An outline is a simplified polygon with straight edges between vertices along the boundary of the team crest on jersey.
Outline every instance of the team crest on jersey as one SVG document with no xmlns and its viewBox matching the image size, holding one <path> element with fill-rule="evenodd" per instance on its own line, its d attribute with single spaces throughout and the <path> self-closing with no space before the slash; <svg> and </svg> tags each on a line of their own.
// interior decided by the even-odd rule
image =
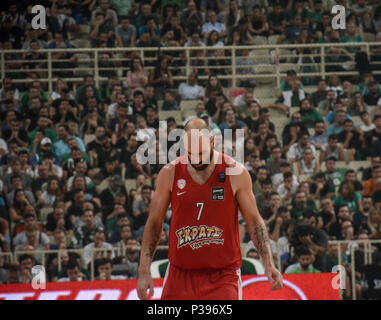
<svg viewBox="0 0 381 320">
<path fill-rule="evenodd" d="M 177 181 L 177 185 L 179 189 L 183 189 L 185 187 L 186 183 L 187 182 L 183 179 L 178 179 Z"/>
<path fill-rule="evenodd" d="M 194 226 L 190 227 L 188 226 L 180 229 L 175 232 L 178 238 L 178 243 L 177 247 L 180 248 L 184 246 L 189 245 L 193 250 L 198 249 L 205 245 L 216 244 L 223 244 L 225 239 L 221 238 L 223 230 L 219 228 L 214 226 L 210 227 L 208 226 L 203 225 L 199 226 Z"/>
</svg>

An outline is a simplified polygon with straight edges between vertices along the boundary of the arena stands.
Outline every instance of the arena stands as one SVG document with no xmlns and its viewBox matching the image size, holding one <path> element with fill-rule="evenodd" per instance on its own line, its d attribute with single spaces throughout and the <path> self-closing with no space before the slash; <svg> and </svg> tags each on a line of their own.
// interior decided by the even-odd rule
<svg viewBox="0 0 381 320">
<path fill-rule="evenodd" d="M 367 267 L 381 264 L 381 4 L 376 0 L 323 1 L 281 0 L 197 0 L 126 1 L 108 0 L 43 0 L 39 1 L 1 1 L 0 31 L 1 117 L 0 165 L 0 283 L 30 283 L 32 265 L 45 265 L 49 281 L 136 278 L 140 244 L 157 175 L 164 164 L 141 164 L 135 153 L 145 138 L 157 138 L 160 132 L 171 132 L 196 116 L 207 120 L 212 130 L 217 133 L 224 129 L 244 129 L 244 163 L 251 176 L 259 210 L 267 225 L 276 263 L 283 273 L 331 272 L 334 265 L 343 265 L 347 272 L 347 289 L 341 293 L 344 299 L 372 298 L 367 285 Z M 46 7 L 46 30 L 33 29 L 31 7 L 37 3 Z M 346 29 L 333 29 L 331 9 L 334 4 L 344 4 L 346 12 Z M 248 258 L 260 259 L 246 232 L 245 223 L 241 220 L 240 233 L 243 255 Z M 171 213 L 169 209 L 155 260 L 167 259 L 167 242 Z M 156 145 L 156 157 L 166 157 L 173 141 L 166 146 Z M 109 263 L 113 266 L 114 274 L 106 277 L 103 269 Z"/>
</svg>

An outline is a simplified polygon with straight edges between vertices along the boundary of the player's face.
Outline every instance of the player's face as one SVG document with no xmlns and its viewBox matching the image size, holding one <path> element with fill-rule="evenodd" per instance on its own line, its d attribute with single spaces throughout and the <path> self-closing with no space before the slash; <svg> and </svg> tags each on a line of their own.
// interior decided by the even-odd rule
<svg viewBox="0 0 381 320">
<path fill-rule="evenodd" d="M 213 157 L 213 153 L 214 143 L 212 137 L 207 133 L 201 133 L 197 130 L 189 130 L 192 132 L 187 133 L 187 138 L 183 141 L 187 141 L 185 147 L 187 151 L 189 163 L 193 166 L 192 167 L 199 171 L 204 170 L 209 166 Z"/>
</svg>

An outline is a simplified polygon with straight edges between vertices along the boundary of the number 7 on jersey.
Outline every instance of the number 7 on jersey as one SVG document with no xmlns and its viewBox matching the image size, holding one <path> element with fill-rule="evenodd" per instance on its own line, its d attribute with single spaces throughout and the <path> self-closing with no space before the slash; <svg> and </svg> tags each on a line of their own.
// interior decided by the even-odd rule
<svg viewBox="0 0 381 320">
<path fill-rule="evenodd" d="M 196 205 L 197 208 L 199 208 L 198 216 L 197 217 L 197 221 L 199 221 L 201 217 L 202 212 L 204 207 L 204 202 L 197 202 Z"/>
</svg>

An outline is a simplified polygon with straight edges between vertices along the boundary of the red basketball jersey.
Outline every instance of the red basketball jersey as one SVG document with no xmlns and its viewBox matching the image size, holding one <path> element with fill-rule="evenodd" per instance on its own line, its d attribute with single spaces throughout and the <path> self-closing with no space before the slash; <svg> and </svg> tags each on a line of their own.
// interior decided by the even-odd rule
<svg viewBox="0 0 381 320">
<path fill-rule="evenodd" d="M 209 179 L 202 185 L 195 182 L 188 172 L 186 164 L 182 162 L 182 157 L 178 158 L 175 165 L 175 171 L 171 199 L 172 215 L 170 227 L 169 242 L 169 260 L 174 266 L 185 269 L 212 269 L 229 268 L 240 269 L 242 261 L 238 228 L 238 209 L 231 186 L 229 176 L 225 174 L 227 165 L 225 160 L 227 156 L 221 153 L 220 160 Z"/>
</svg>

